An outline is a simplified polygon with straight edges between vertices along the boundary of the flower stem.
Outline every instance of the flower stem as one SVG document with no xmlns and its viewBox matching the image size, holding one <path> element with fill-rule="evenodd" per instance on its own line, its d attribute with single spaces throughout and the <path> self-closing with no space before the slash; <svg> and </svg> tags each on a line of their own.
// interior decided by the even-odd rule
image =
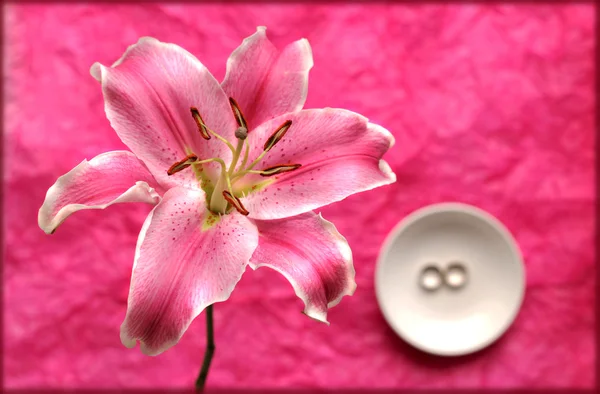
<svg viewBox="0 0 600 394">
<path fill-rule="evenodd" d="M 213 305 L 209 305 L 206 309 L 207 337 L 207 341 L 206 348 L 203 361 L 202 366 L 195 384 L 196 390 L 198 392 L 202 392 L 205 386 L 209 370 L 213 355 L 215 351 L 214 337 L 213 322 Z"/>
</svg>

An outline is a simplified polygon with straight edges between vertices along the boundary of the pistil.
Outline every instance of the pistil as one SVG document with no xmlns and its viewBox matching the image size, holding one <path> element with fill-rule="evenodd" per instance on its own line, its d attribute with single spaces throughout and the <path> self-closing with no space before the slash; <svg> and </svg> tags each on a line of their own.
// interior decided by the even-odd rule
<svg viewBox="0 0 600 394">
<path fill-rule="evenodd" d="M 231 184 L 228 180 L 227 173 L 226 171 L 222 171 L 222 173 L 218 180 L 214 190 L 209 204 L 209 208 L 212 212 L 219 213 L 226 213 L 228 201 L 223 197 L 223 193 L 225 190 L 226 184 Z M 229 187 L 230 191 L 231 189 L 230 185 Z"/>
<path fill-rule="evenodd" d="M 246 140 L 244 140 L 245 148 L 243 162 L 242 160 L 241 167 L 239 167 L 243 170 L 245 167 L 247 163 L 249 156 L 250 147 L 248 141 Z"/>
<path fill-rule="evenodd" d="M 235 135 L 238 140 L 235 152 L 234 153 L 230 167 L 228 171 L 228 176 L 232 175 L 234 171 L 240 156 L 246 138 L 248 133 L 246 127 L 241 126 L 236 130 Z"/>
</svg>

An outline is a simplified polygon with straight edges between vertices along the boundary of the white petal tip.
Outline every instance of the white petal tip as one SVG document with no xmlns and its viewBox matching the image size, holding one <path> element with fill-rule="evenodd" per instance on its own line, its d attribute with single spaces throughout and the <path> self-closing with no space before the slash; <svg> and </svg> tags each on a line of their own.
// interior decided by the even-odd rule
<svg viewBox="0 0 600 394">
<path fill-rule="evenodd" d="M 266 26 L 257 26 L 256 31 L 259 32 L 266 32 L 267 28 Z"/>
<path fill-rule="evenodd" d="M 388 141 L 388 149 L 392 148 L 395 144 L 395 139 L 391 132 L 383 127 L 377 124 L 369 122 L 367 126 L 370 131 L 380 134 Z"/>
<path fill-rule="evenodd" d="M 55 233 L 56 229 L 57 228 L 48 227 L 50 226 L 40 224 L 40 228 L 43 230 L 46 235 L 51 235 Z"/>
<path fill-rule="evenodd" d="M 343 293 L 339 295 L 339 297 L 332 301 L 328 303 L 327 307 L 330 309 L 334 307 L 340 303 L 344 296 L 352 296 L 355 292 L 357 288 L 357 285 L 355 281 L 353 275 L 352 281 L 352 285 Z"/>
<path fill-rule="evenodd" d="M 306 70 L 310 70 L 313 68 L 314 64 L 312 48 L 307 38 L 303 38 L 297 41 L 303 48 L 302 51 L 305 54 L 303 58 L 304 58 L 304 67 L 302 67 Z"/>
<path fill-rule="evenodd" d="M 137 340 L 129 336 L 123 331 L 121 331 L 120 336 L 121 343 L 127 348 L 131 349 L 135 347 L 137 343 Z M 150 349 L 144 341 L 140 341 L 140 349 L 143 354 L 149 356 L 156 356 L 162 353 L 164 350 L 159 349 L 159 350 L 154 349 Z"/>
<path fill-rule="evenodd" d="M 138 39 L 138 44 L 145 43 L 145 42 L 154 43 L 159 43 L 161 42 L 157 39 L 153 37 L 147 36 L 143 36 Z"/>
<path fill-rule="evenodd" d="M 303 310 L 302 313 L 312 319 L 325 324 L 328 326 L 331 324 L 327 321 L 326 314 L 327 313 L 322 313 L 317 311 L 307 310 Z"/>
<path fill-rule="evenodd" d="M 90 73 L 91 75 L 96 81 L 101 82 L 102 80 L 102 66 L 99 62 L 95 62 L 90 68 Z"/>
<path fill-rule="evenodd" d="M 48 235 L 53 234 L 56 229 L 55 227 L 51 226 L 49 221 L 47 220 L 47 216 L 45 212 L 46 210 L 45 208 L 46 204 L 45 204 L 39 209 L 38 214 L 38 225 L 43 232 Z"/>
<path fill-rule="evenodd" d="M 147 43 L 152 45 L 163 44 L 158 40 L 152 37 L 146 36 L 142 36 L 144 37 L 140 37 L 136 43 L 128 46 L 128 47 L 123 54 L 118 60 L 113 63 L 111 67 L 114 68 L 118 67 L 127 57 L 129 53 L 137 47 Z"/>
<path fill-rule="evenodd" d="M 143 341 L 140 341 L 140 348 L 141 352 L 145 355 L 154 357 L 162 353 L 165 350 L 153 350 L 149 348 L 148 347 Z"/>
<path fill-rule="evenodd" d="M 396 182 L 397 179 L 395 174 L 389 165 L 385 160 L 380 160 L 379 163 L 379 167 L 380 171 L 384 174 L 389 181 L 388 185 L 389 184 Z"/>
<path fill-rule="evenodd" d="M 356 282 L 354 281 L 353 287 L 349 290 L 348 294 L 345 295 L 349 296 L 353 296 L 357 288 L 358 287 Z"/>
<path fill-rule="evenodd" d="M 346 239 L 337 229 L 333 223 L 323 218 L 322 214 L 320 212 L 318 215 L 322 225 L 336 240 L 337 246 L 341 254 L 344 261 L 348 266 L 352 267 L 353 272 L 353 260 L 352 251 Z"/>
<path fill-rule="evenodd" d="M 135 339 L 130 337 L 122 331 L 121 330 L 120 337 L 121 342 L 126 348 L 131 349 L 135 347 L 137 341 Z"/>
</svg>

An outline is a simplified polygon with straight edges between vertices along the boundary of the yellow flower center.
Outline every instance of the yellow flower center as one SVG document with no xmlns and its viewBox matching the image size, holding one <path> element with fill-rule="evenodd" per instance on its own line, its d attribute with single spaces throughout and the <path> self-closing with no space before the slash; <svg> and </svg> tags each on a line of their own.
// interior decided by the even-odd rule
<svg viewBox="0 0 600 394">
<path fill-rule="evenodd" d="M 247 174 L 258 174 L 265 177 L 269 177 L 294 170 L 302 166 L 298 164 L 282 164 L 259 170 L 253 170 L 271 149 L 282 139 L 292 124 L 291 119 L 285 122 L 268 138 L 263 147 L 263 151 L 255 160 L 248 164 L 250 147 L 247 141 L 248 131 L 247 123 L 242 112 L 234 99 L 230 98 L 230 105 L 239 128 L 234 132 L 237 142 L 235 149 L 232 143 L 222 136 L 209 128 L 204 122 L 197 108 L 191 106 L 190 110 L 193 118 L 198 126 L 198 130 L 203 139 L 209 140 L 213 136 L 225 144 L 231 151 L 233 156 L 229 166 L 222 159 L 217 157 L 200 160 L 194 152 L 187 152 L 186 158 L 173 164 L 166 173 L 170 176 L 191 166 L 202 183 L 209 181 L 202 172 L 202 164 L 213 162 L 220 164 L 221 172 L 212 192 L 209 196 L 207 191 L 208 209 L 215 214 L 225 214 L 235 209 L 243 215 L 248 215 L 249 211 L 243 205 L 240 198 L 251 192 L 261 189 L 275 180 L 269 180 L 253 184 L 249 188 L 236 190 L 232 187 Z M 244 151 L 242 161 L 238 167 L 238 163 L 242 155 L 242 151 Z"/>
</svg>

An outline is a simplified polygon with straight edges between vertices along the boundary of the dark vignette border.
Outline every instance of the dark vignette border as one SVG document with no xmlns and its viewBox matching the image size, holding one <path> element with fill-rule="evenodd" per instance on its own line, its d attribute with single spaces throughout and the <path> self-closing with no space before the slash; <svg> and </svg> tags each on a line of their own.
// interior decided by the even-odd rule
<svg viewBox="0 0 600 394">
<path fill-rule="evenodd" d="M 594 160 L 595 178 L 595 218 L 594 225 L 595 257 L 600 249 L 600 205 L 598 201 L 600 194 L 600 162 L 599 158 L 600 136 L 600 78 L 597 67 L 600 63 L 600 46 L 597 41 L 600 36 L 600 0 L 532 0 L 526 1 L 516 0 L 504 2 L 500 1 L 478 0 L 465 1 L 455 0 L 431 0 L 427 1 L 413 0 L 248 0 L 178 0 L 177 3 L 211 3 L 215 4 L 236 3 L 294 3 L 303 2 L 326 3 L 389 3 L 393 2 L 418 5 L 433 4 L 513 3 L 564 4 L 595 4 L 595 87 L 595 139 L 594 144 L 595 156 Z M 575 394 L 587 394 L 598 393 L 598 382 L 600 378 L 600 366 L 596 360 L 600 352 L 600 341 L 597 337 L 595 344 L 596 354 L 595 358 L 596 374 L 595 389 L 586 390 L 580 389 L 517 389 L 513 390 L 501 389 L 446 389 L 434 390 L 412 389 L 361 389 L 318 390 L 280 389 L 215 389 L 207 388 L 204 392 L 226 394 L 272 394 L 281 393 L 290 394 L 323 393 L 349 394 L 370 393 L 382 394 L 403 393 L 434 394 L 445 393 L 468 394 L 519 394 L 524 393 Z M 87 3 L 81 0 L 0 0 L 1 9 L 0 22 L 0 63 L 2 67 L 2 77 L 0 81 L 0 173 L 2 177 L 0 184 L 0 205 L 3 213 L 5 192 L 4 175 L 5 95 L 5 80 L 7 69 L 5 62 L 5 32 L 6 6 L 10 4 L 37 3 Z M 86 389 L 24 389 L 8 390 L 4 388 L 4 333 L 0 339 L 0 388 L 2 393 L 26 394 L 33 393 L 47 394 L 64 393 L 98 394 L 107 392 L 126 393 L 194 393 L 191 381 L 189 389 L 152 389 L 148 390 L 132 389 Z M 0 266 L 0 303 L 0 327 L 4 328 L 4 284 L 5 230 L 4 215 L 2 215 L 0 230 L 0 251 L 2 258 Z M 600 290 L 600 270 L 596 266 L 595 273 L 595 330 L 598 335 L 597 321 L 600 321 L 600 304 L 597 300 Z M 94 3 L 118 3 L 135 4 L 144 2 L 132 0 L 101 0 Z M 146 0 L 145 3 L 165 2 L 165 0 Z"/>
</svg>

